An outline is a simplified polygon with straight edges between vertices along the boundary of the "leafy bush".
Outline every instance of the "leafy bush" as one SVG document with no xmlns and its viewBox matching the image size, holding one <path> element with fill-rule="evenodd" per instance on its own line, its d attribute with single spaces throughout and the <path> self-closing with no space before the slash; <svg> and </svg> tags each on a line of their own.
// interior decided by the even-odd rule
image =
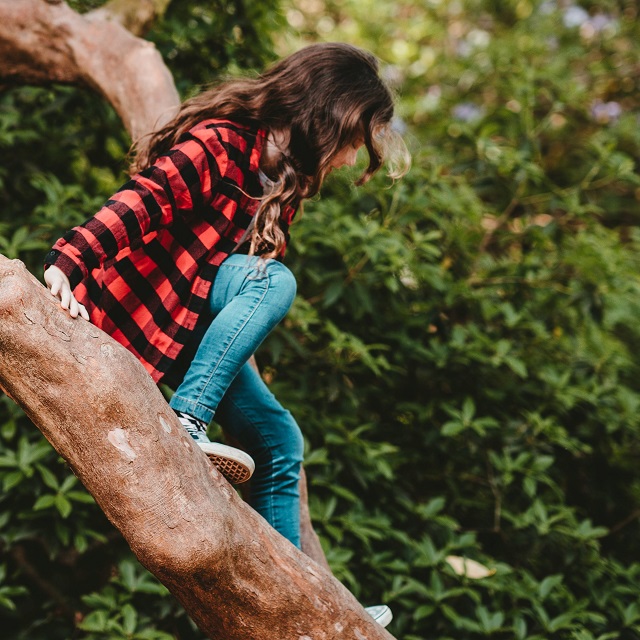
<svg viewBox="0 0 640 640">
<path fill-rule="evenodd" d="M 302 294 L 285 326 L 271 342 L 279 387 L 308 433 L 313 515 L 340 576 L 366 602 L 384 595 L 399 613 L 392 629 L 401 638 L 634 638 L 640 635 L 637 613 L 638 421 L 638 240 L 638 86 L 630 77 L 637 43 L 637 8 L 629 3 L 593 3 L 585 8 L 546 2 L 397 3 L 385 5 L 383 20 L 372 2 L 326 4 L 321 16 L 292 14 L 303 35 L 322 36 L 327 19 L 333 24 L 330 38 L 347 38 L 376 49 L 391 64 L 383 70 L 403 95 L 401 112 L 414 153 L 414 170 L 390 190 L 382 180 L 356 192 L 337 179 L 326 185 L 322 200 L 307 205 L 290 257 Z M 456 574 L 446 560 L 452 554 L 481 561 L 496 573 L 476 581 Z M 287 371 L 297 372 L 293 388 Z"/>
<path fill-rule="evenodd" d="M 284 10 L 301 39 L 345 39 L 375 50 L 386 62 L 383 71 L 401 95 L 399 127 L 405 128 L 414 159 L 412 172 L 393 187 L 382 177 L 356 190 L 348 179 L 334 174 L 294 227 L 287 261 L 297 275 L 299 295 L 290 314 L 261 351 L 258 359 L 276 394 L 295 414 L 305 432 L 312 517 L 334 571 L 365 604 L 386 600 L 396 612 L 390 631 L 404 640 L 497 638 L 599 640 L 640 638 L 638 519 L 640 513 L 638 349 L 640 345 L 639 183 L 638 32 L 636 3 L 622 1 L 571 3 L 481 0 L 375 3 L 371 0 L 300 2 Z M 194 638 L 199 636 L 167 593 L 133 562 L 125 545 L 19 410 L 3 398 L 0 423 L 0 537 L 0 606 L 9 638 Z M 0 99 L 0 145 L 11 150 L 11 164 L 1 167 L 0 251 L 24 260 L 39 274 L 39 258 L 64 229 L 90 214 L 120 182 L 127 141 L 112 111 L 93 97 L 71 90 L 24 89 L 7 92 Z M 184 92 L 207 79 L 207 59 L 214 69 L 254 66 L 269 56 L 275 4 L 244 16 L 259 39 L 229 37 L 244 5 L 215 14 L 192 3 L 178 3 L 154 35 Z M 454 559 L 462 557 L 488 568 L 476 579 Z M 283 31 L 278 47 L 283 52 L 299 43 L 291 29 Z"/>
</svg>

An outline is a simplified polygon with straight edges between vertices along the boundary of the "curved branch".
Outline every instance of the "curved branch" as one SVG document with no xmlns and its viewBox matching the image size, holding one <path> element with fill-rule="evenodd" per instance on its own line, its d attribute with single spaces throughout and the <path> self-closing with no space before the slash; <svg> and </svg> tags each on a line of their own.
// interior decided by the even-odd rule
<svg viewBox="0 0 640 640">
<path fill-rule="evenodd" d="M 113 105 L 134 141 L 155 129 L 173 116 L 180 102 L 173 78 L 153 44 L 135 36 L 113 19 L 104 19 L 112 13 L 95 11 L 83 16 L 70 9 L 66 3 L 51 4 L 42 0 L 0 0 L 0 82 L 12 84 L 40 84 L 63 83 L 92 88 L 101 94 Z"/>
<path fill-rule="evenodd" d="M 137 36 L 144 36 L 159 17 L 163 16 L 172 0 L 138 0 L 134 3 L 130 0 L 110 0 L 106 4 L 84 15 L 93 19 L 110 20 L 116 21 L 128 31 Z"/>
</svg>

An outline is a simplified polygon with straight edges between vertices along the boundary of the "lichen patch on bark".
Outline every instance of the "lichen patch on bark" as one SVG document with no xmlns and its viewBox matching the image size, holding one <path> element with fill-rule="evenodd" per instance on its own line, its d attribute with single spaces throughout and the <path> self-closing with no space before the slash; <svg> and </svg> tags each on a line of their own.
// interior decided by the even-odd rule
<svg viewBox="0 0 640 640">
<path fill-rule="evenodd" d="M 136 459 L 137 455 L 131 446 L 128 439 L 127 433 L 122 429 L 118 428 L 108 432 L 108 440 L 114 447 L 124 454 L 124 455 L 130 462 Z"/>
</svg>

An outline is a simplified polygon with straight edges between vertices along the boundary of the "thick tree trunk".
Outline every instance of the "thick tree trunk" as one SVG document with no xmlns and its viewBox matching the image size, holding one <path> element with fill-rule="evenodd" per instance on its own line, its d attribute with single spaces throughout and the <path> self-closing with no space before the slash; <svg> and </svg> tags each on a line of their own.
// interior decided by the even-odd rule
<svg viewBox="0 0 640 640">
<path fill-rule="evenodd" d="M 89 490 L 112 523 L 120 530 L 141 562 L 170 589 L 202 631 L 212 638 L 228 640 L 320 640 L 329 639 L 380 640 L 392 637 L 367 615 L 355 599 L 330 573 L 294 547 L 241 500 L 184 431 L 147 372 L 130 352 L 96 327 L 80 319 L 71 319 L 41 284 L 29 274 L 23 264 L 0 256 L 0 386 L 21 406 Z"/>
</svg>

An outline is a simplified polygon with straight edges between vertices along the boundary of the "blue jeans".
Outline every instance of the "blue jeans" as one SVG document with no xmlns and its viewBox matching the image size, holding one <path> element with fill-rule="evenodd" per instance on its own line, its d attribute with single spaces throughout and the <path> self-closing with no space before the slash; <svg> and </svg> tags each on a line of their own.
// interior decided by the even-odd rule
<svg viewBox="0 0 640 640">
<path fill-rule="evenodd" d="M 210 321 L 201 326 L 202 337 L 194 357 L 169 403 L 171 407 L 209 423 L 214 418 L 224 426 L 225 433 L 234 438 L 254 458 L 256 469 L 251 481 L 250 503 L 272 526 L 295 545 L 300 547 L 299 494 L 299 477 L 303 451 L 302 433 L 290 412 L 284 409 L 247 361 L 270 332 L 286 314 L 292 304 L 296 291 L 295 279 L 287 267 L 275 260 L 262 260 L 244 255 L 231 255 L 220 266 L 209 295 Z"/>
</svg>

